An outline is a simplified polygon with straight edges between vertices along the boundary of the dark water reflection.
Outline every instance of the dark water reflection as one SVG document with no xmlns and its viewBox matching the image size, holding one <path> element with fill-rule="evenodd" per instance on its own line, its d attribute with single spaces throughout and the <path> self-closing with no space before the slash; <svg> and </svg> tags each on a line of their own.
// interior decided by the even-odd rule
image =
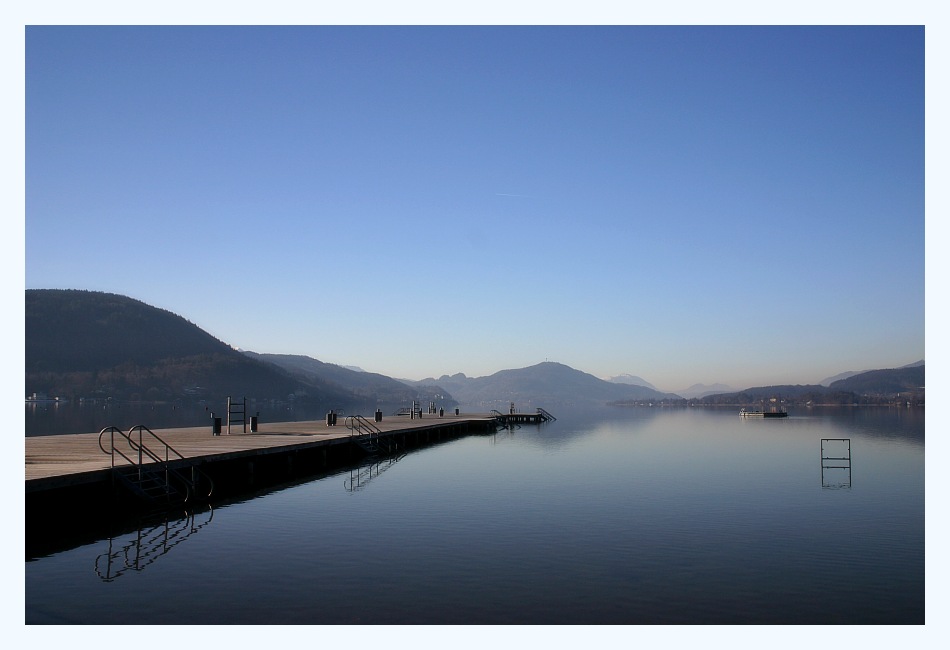
<svg viewBox="0 0 950 650">
<path fill-rule="evenodd" d="M 35 623 L 173 623 L 529 624 L 836 623 L 924 623 L 924 413 L 846 409 L 794 413 L 786 420 L 741 420 L 733 410 L 604 409 L 595 413 L 557 413 L 558 421 L 413 451 L 353 490 L 353 474 L 345 472 L 215 507 L 212 518 L 205 513 L 181 514 L 167 524 L 181 542 L 164 549 L 161 526 L 154 523 L 26 563 L 26 622 Z M 854 462 L 851 487 L 828 490 L 821 475 L 822 438 L 850 438 Z M 102 557 L 133 567 L 106 581 L 93 569 Z M 137 569 L 136 558 L 150 548 L 152 561 Z"/>
</svg>

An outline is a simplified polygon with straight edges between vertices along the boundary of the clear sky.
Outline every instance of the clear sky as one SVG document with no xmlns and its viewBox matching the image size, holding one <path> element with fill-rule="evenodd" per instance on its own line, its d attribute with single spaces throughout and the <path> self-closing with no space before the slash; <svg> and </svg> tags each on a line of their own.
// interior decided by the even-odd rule
<svg viewBox="0 0 950 650">
<path fill-rule="evenodd" d="M 925 357 L 924 27 L 37 27 L 25 30 L 25 288 L 75 288 L 120 293 L 179 314 L 228 344 L 254 352 L 293 353 L 412 380 L 460 372 L 477 377 L 551 359 L 602 377 L 631 372 L 667 391 L 715 381 L 735 386 L 816 382 L 843 371 L 902 366 Z"/>
</svg>

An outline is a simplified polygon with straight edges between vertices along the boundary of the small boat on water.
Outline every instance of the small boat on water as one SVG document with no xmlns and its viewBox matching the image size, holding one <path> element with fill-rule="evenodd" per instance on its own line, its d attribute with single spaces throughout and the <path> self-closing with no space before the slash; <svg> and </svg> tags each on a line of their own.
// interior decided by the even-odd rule
<svg viewBox="0 0 950 650">
<path fill-rule="evenodd" d="M 752 410 L 748 411 L 744 408 L 742 408 L 739 413 L 740 417 L 751 417 L 774 418 L 783 418 L 789 416 L 786 410 L 765 411 L 757 410 Z"/>
</svg>

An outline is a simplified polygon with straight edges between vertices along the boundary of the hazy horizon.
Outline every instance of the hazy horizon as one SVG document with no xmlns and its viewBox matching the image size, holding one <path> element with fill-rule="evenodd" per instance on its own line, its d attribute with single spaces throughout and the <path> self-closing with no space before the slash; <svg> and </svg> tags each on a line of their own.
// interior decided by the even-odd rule
<svg viewBox="0 0 950 650">
<path fill-rule="evenodd" d="M 631 373 L 621 373 L 617 375 L 600 376 L 590 372 L 584 368 L 573 366 L 554 359 L 547 359 L 517 367 L 503 367 L 481 374 L 470 374 L 463 371 L 446 371 L 435 374 L 417 377 L 398 375 L 387 375 L 395 379 L 411 381 L 422 381 L 428 379 L 437 380 L 446 376 L 450 377 L 459 373 L 463 374 L 468 378 L 475 378 L 486 377 L 505 370 L 516 370 L 534 366 L 544 362 L 561 363 L 568 366 L 606 381 L 625 375 L 632 375 L 652 385 L 658 392 L 676 392 L 690 389 L 699 386 L 726 385 L 736 390 L 769 385 L 817 385 L 827 379 L 846 373 L 859 373 L 875 370 L 895 369 L 918 364 L 926 359 L 921 358 L 916 360 L 894 366 L 882 367 L 868 367 L 857 369 L 847 369 L 807 381 L 777 382 L 760 383 L 732 384 L 722 381 L 696 381 L 673 388 L 658 385 L 648 377 L 644 377 Z M 352 364 L 328 362 L 324 359 L 315 359 L 322 362 L 332 364 L 363 372 L 382 374 L 375 370 Z M 238 348 L 239 350 L 261 354 L 281 354 L 296 355 L 299 353 L 287 352 L 281 352 L 277 353 L 259 350 L 245 350 Z"/>
</svg>

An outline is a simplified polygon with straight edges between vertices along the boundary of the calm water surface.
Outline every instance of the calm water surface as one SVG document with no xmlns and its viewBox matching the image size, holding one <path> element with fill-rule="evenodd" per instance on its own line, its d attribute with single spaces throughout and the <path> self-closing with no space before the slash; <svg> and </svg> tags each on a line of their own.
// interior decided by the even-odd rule
<svg viewBox="0 0 950 650">
<path fill-rule="evenodd" d="M 924 623 L 924 409 L 832 409 L 795 412 L 786 420 L 741 420 L 734 411 L 641 409 L 556 414 L 557 422 L 457 440 L 412 452 L 404 457 L 279 489 L 246 500 L 143 524 L 141 529 L 26 562 L 26 623 L 477 624 Z M 822 461 L 822 439 L 850 439 L 851 469 L 839 461 Z M 825 457 L 847 454 L 845 443 L 828 442 Z"/>
</svg>

